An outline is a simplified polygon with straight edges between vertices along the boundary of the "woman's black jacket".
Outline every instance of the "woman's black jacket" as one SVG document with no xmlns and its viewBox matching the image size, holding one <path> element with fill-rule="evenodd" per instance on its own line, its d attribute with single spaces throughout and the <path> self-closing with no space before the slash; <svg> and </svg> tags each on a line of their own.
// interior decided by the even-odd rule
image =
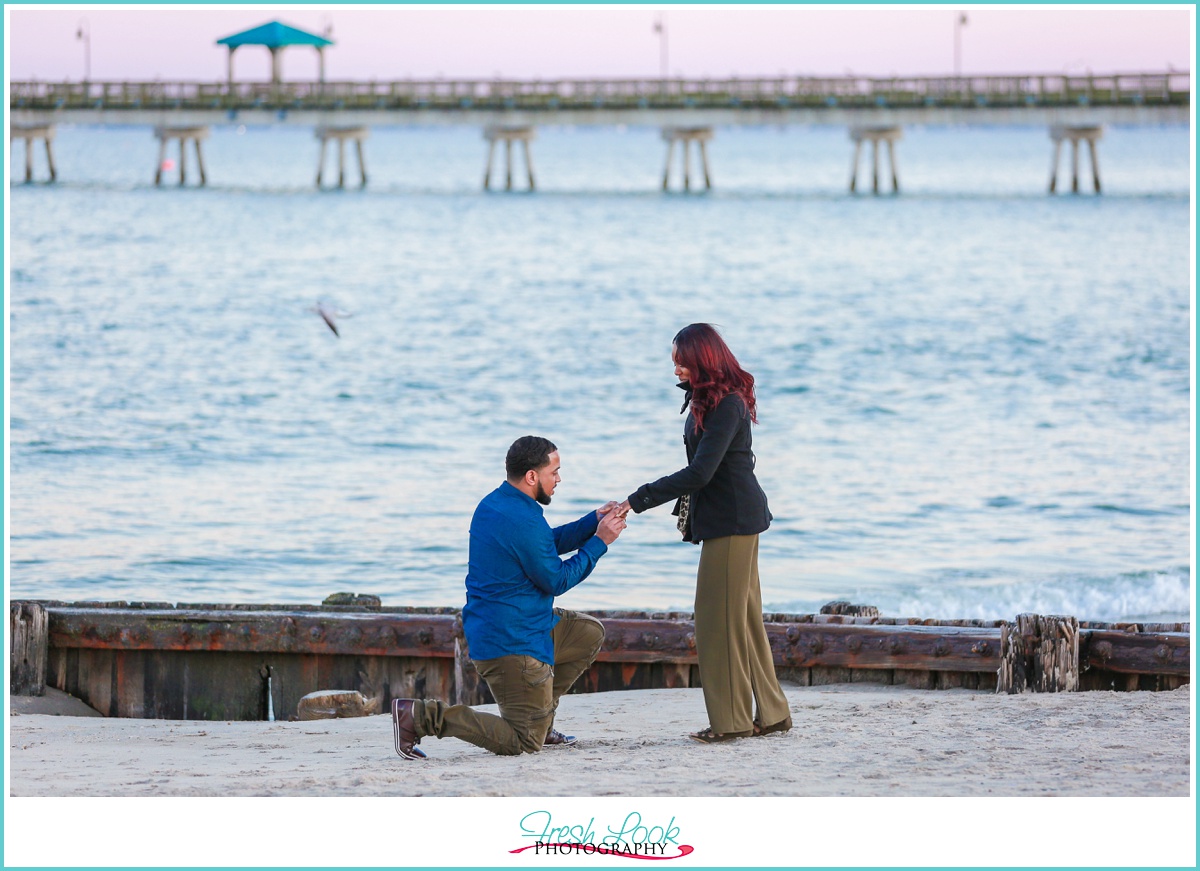
<svg viewBox="0 0 1200 871">
<path fill-rule="evenodd" d="M 699 544 L 702 540 L 727 536 L 757 534 L 767 529 L 772 519 L 765 494 L 754 475 L 755 458 L 752 449 L 751 422 L 745 403 L 734 393 L 724 397 L 715 408 L 706 414 L 702 431 L 697 430 L 694 417 L 690 411 L 685 422 L 684 435 L 688 465 L 681 470 L 640 487 L 628 498 L 631 508 L 636 514 L 686 494 L 692 494 L 690 502 L 691 526 L 689 540 Z"/>
</svg>

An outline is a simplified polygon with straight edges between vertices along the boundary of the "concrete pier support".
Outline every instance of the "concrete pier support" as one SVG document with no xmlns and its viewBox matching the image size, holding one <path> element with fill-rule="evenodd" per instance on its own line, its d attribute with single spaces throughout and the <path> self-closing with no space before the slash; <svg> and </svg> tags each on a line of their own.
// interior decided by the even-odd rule
<svg viewBox="0 0 1200 871">
<path fill-rule="evenodd" d="M 353 141 L 355 145 L 360 175 L 360 186 L 365 187 L 367 183 L 367 174 L 365 166 L 364 141 L 369 134 L 369 129 L 365 126 L 337 127 L 321 126 L 316 129 L 315 136 L 320 142 L 320 150 L 316 183 L 319 189 L 322 185 L 327 146 L 330 140 L 336 141 L 338 148 L 338 175 L 337 188 L 345 187 L 346 163 L 345 154 L 347 141 Z"/>
<path fill-rule="evenodd" d="M 488 153 L 483 184 L 484 190 L 490 190 L 492 163 L 497 141 L 504 142 L 505 154 L 505 191 L 513 190 L 513 169 L 512 150 L 513 142 L 520 142 L 523 149 L 529 191 L 535 190 L 534 173 L 531 158 L 530 143 L 536 136 L 535 127 L 502 127 L 492 126 L 485 129 L 484 136 L 488 143 Z"/>
<path fill-rule="evenodd" d="M 1091 164 L 1094 190 L 1097 194 L 1101 193 L 1101 185 L 1098 167 L 1096 143 L 1103 136 L 1103 128 L 1099 126 L 1053 126 L 1049 132 L 1054 144 L 1049 193 L 1054 194 L 1057 188 L 1057 177 L 1062 143 L 1064 139 L 1069 140 L 1071 145 L 1072 184 L 1071 193 L 1079 193 L 1079 142 L 1085 141 L 1088 147 Z"/>
<path fill-rule="evenodd" d="M 10 145 L 17 139 L 23 139 L 25 146 L 25 164 L 24 183 L 31 183 L 33 179 L 33 153 L 36 140 L 40 140 L 44 143 L 49 175 L 49 181 L 54 182 L 57 178 L 52 146 L 56 128 L 52 124 L 23 126 L 13 125 L 10 130 Z"/>
<path fill-rule="evenodd" d="M 707 157 L 706 143 L 714 137 L 712 127 L 695 127 L 693 128 L 667 128 L 662 131 L 662 137 L 667 143 L 667 153 L 662 185 L 662 191 L 668 191 L 672 160 L 676 143 L 682 144 L 683 181 L 684 191 L 691 191 L 689 144 L 695 142 L 699 154 L 705 190 L 711 189 L 711 179 Z"/>
<path fill-rule="evenodd" d="M 160 126 L 155 128 L 155 135 L 160 144 L 155 176 L 155 185 L 161 185 L 169 140 L 179 140 L 179 159 L 178 163 L 179 185 L 184 185 L 186 178 L 186 146 L 189 141 L 193 142 L 199 171 L 199 183 L 202 187 L 207 181 L 201 143 L 210 136 L 210 128 L 206 126 L 172 127 Z"/>
<path fill-rule="evenodd" d="M 897 194 L 899 190 L 895 154 L 895 142 L 902 138 L 902 128 L 898 126 L 887 126 L 885 127 L 863 127 L 851 128 L 850 137 L 854 143 L 854 153 L 852 161 L 852 169 L 849 189 L 851 193 L 856 193 L 859 159 L 863 141 L 869 141 L 872 148 L 872 193 L 879 194 L 879 144 L 886 141 L 892 182 L 892 192 Z"/>
</svg>

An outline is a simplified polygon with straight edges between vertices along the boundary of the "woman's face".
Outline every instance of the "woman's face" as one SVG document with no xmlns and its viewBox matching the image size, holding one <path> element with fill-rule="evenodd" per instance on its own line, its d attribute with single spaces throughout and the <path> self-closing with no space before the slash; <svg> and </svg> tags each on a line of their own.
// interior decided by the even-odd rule
<svg viewBox="0 0 1200 871">
<path fill-rule="evenodd" d="M 677 349 L 675 345 L 672 346 L 672 359 L 675 364 L 675 375 L 680 382 L 684 382 L 691 383 L 691 374 L 690 370 L 680 365 L 677 354 Z"/>
</svg>

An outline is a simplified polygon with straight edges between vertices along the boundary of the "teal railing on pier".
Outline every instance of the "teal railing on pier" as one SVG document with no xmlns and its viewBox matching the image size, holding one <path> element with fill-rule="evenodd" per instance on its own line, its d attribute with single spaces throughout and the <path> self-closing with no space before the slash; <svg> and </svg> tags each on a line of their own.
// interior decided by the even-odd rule
<svg viewBox="0 0 1200 871">
<path fill-rule="evenodd" d="M 211 83 L 178 81 L 130 82 L 11 82 L 10 109 L 49 111 L 69 109 L 98 110 L 358 110 L 559 111 L 607 109 L 799 109 L 1012 108 L 1144 106 L 1188 106 L 1190 102 L 1190 72 L 1091 75 L 1058 74 L 926 77 L 808 77 L 687 79 L 453 80 L 370 82 Z"/>
</svg>

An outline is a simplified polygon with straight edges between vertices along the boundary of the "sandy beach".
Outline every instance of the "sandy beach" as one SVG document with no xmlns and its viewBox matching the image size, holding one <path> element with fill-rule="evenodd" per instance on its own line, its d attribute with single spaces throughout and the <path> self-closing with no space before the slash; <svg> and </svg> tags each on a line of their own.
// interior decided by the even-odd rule
<svg viewBox="0 0 1200 871">
<path fill-rule="evenodd" d="M 699 689 L 645 690 L 568 696 L 561 702 L 556 726 L 580 739 L 576 745 L 518 757 L 499 757 L 454 739 L 422 739 L 427 761 L 407 761 L 394 754 L 389 716 L 298 722 L 209 722 L 118 719 L 74 715 L 86 706 L 64 697 L 11 700 L 10 796 L 860 796 L 1188 796 L 1191 686 L 1168 692 L 997 695 L 966 690 L 932 691 L 853 684 L 812 687 L 785 685 L 795 726 L 790 733 L 709 746 L 688 740 L 685 734 L 706 724 Z"/>
</svg>

